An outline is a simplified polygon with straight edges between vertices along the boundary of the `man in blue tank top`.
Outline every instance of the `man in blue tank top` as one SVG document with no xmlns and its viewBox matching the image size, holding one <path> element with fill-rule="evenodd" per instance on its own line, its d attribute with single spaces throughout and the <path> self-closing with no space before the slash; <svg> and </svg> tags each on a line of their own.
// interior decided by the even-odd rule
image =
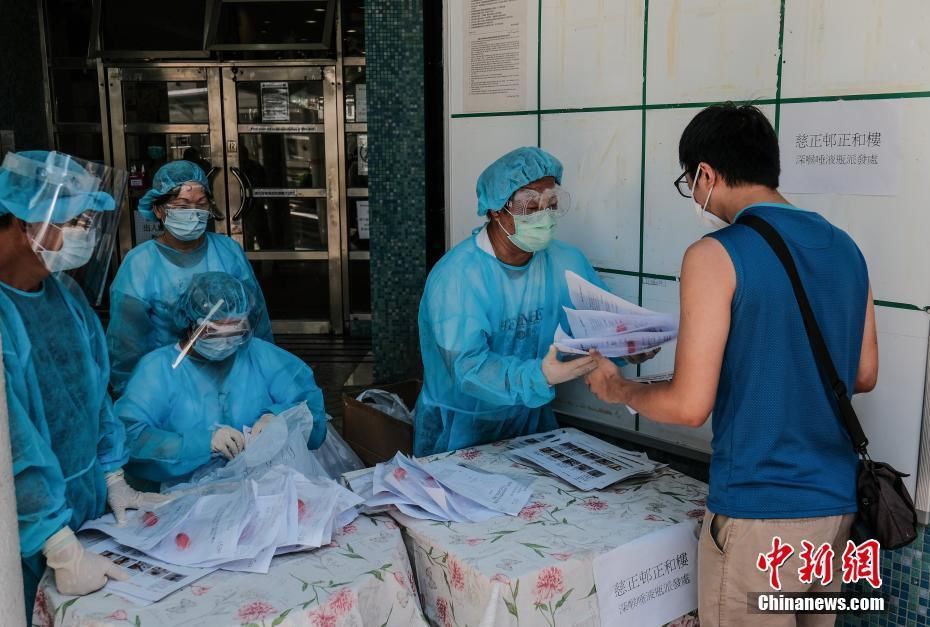
<svg viewBox="0 0 930 627">
<path fill-rule="evenodd" d="M 673 381 L 645 386 L 624 380 L 616 366 L 599 357 L 598 368 L 586 378 L 591 390 L 604 401 L 627 404 L 654 421 L 700 427 L 713 411 L 713 434 L 709 497 L 699 547 L 699 609 L 702 625 L 781 625 L 833 625 L 834 615 L 748 614 L 748 593 L 771 592 L 770 572 L 756 567 L 761 555 L 772 553 L 774 536 L 795 549 L 780 569 L 781 592 L 818 592 L 839 590 L 843 555 L 855 511 L 857 457 L 817 367 L 787 273 L 764 239 L 750 227 L 734 223 L 744 211 L 765 219 L 786 239 L 840 377 L 857 393 L 872 391 L 877 381 L 878 355 L 874 311 L 865 260 L 852 238 L 819 215 L 793 206 L 777 191 L 780 170 L 777 134 L 757 107 L 726 104 L 703 109 L 685 128 L 678 147 L 683 173 L 675 183 L 681 195 L 693 200 L 698 219 L 715 231 L 689 247 L 682 262 L 680 297 L 681 321 Z M 803 539 L 818 547 L 827 542 L 835 550 L 833 582 L 827 586 L 817 579 L 805 584 L 798 575 Z"/>
</svg>

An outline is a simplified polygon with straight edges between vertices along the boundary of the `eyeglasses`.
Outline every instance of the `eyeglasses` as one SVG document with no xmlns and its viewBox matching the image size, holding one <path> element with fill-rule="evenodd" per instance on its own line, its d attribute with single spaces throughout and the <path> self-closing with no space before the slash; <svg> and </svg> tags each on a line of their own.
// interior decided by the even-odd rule
<svg viewBox="0 0 930 627">
<path fill-rule="evenodd" d="M 515 192 L 507 204 L 507 210 L 514 216 L 527 216 L 543 210 L 549 210 L 557 217 L 562 217 L 571 209 L 572 200 L 571 195 L 562 188 L 556 186 L 541 193 L 532 189 L 522 188 Z"/>
<path fill-rule="evenodd" d="M 691 187 L 687 179 L 688 170 L 686 170 L 673 182 L 679 194 L 685 198 L 692 198 Z"/>
</svg>

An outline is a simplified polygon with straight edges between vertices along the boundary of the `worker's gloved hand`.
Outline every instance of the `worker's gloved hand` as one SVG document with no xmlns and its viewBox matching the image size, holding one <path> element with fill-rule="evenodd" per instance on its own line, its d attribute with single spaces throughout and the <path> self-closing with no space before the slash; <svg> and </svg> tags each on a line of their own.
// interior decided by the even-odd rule
<svg viewBox="0 0 930 627">
<path fill-rule="evenodd" d="M 154 493 L 140 492 L 128 485 L 125 480 L 123 469 L 106 475 L 107 495 L 107 501 L 115 516 L 119 527 L 126 523 L 126 509 L 139 509 L 145 507 L 154 507 L 172 499 L 171 496 Z"/>
<path fill-rule="evenodd" d="M 245 446 L 245 440 L 242 432 L 227 426 L 221 426 L 214 431 L 211 441 L 211 450 L 231 460 L 244 450 Z"/>
<path fill-rule="evenodd" d="M 269 413 L 265 413 L 252 427 L 251 435 L 253 438 L 258 436 L 261 432 L 276 415 Z"/>
<path fill-rule="evenodd" d="M 648 352 L 635 355 L 630 355 L 623 357 L 627 364 L 632 364 L 634 365 L 642 363 L 651 359 L 656 356 L 661 349 L 661 347 L 660 347 Z"/>
<path fill-rule="evenodd" d="M 580 357 L 566 361 L 559 361 L 557 357 L 557 349 L 553 344 L 542 362 L 542 372 L 547 382 L 551 386 L 570 381 L 586 375 L 595 369 L 596 364 L 592 356 L 588 356 Z"/>
<path fill-rule="evenodd" d="M 69 527 L 64 527 L 45 542 L 42 550 L 47 560 L 47 565 L 54 570 L 56 585 L 60 593 L 67 595 L 84 595 L 95 591 L 103 587 L 109 579 L 124 581 L 130 578 L 129 573 L 102 556 L 86 551 L 77 539 Z"/>
</svg>

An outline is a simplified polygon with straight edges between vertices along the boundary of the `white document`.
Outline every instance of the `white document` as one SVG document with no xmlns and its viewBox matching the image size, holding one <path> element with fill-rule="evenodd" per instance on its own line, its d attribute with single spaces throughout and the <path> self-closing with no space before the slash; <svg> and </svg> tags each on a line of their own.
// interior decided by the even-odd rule
<svg viewBox="0 0 930 627">
<path fill-rule="evenodd" d="M 130 576 L 130 580 L 119 582 L 110 579 L 103 590 L 127 598 L 138 605 L 146 605 L 156 602 L 178 590 L 215 571 L 211 568 L 191 568 L 172 565 L 151 558 L 129 547 L 121 545 L 111 538 L 94 533 L 90 536 L 80 535 L 81 542 L 88 551 L 99 554 L 123 568 Z"/>
<path fill-rule="evenodd" d="M 566 433 L 553 440 L 511 451 L 513 455 L 532 463 L 582 490 L 599 490 L 619 481 L 633 477 L 651 474 L 661 466 L 649 460 L 644 454 L 624 450 L 593 437 L 576 433 Z"/>
<path fill-rule="evenodd" d="M 565 271 L 571 301 L 575 309 L 564 307 L 570 334 L 560 325 L 555 332 L 553 342 L 561 352 L 569 354 L 586 354 L 594 348 L 609 359 L 645 353 L 677 338 L 679 325 L 677 316 L 653 312 L 633 304 L 589 282 L 571 271 Z"/>
<path fill-rule="evenodd" d="M 367 100 L 367 88 L 366 84 L 356 84 L 355 88 L 356 108 L 356 116 L 355 121 L 360 123 L 367 122 L 368 107 Z"/>
<path fill-rule="evenodd" d="M 505 476 L 483 472 L 449 463 L 434 462 L 425 466 L 399 453 L 389 462 L 377 465 L 371 476 L 372 481 L 370 491 L 367 482 L 357 476 L 352 479 L 369 496 L 365 500 L 365 506 L 371 508 L 393 506 L 406 515 L 421 519 L 458 522 L 481 522 L 503 514 L 516 515 L 530 498 L 531 491 L 528 487 Z"/>
<path fill-rule="evenodd" d="M 503 111 L 521 110 L 526 107 L 527 92 L 528 44 L 527 3 L 523 0 L 466 0 L 462 4 L 464 9 L 463 22 L 463 82 L 462 91 L 464 112 Z"/>
<path fill-rule="evenodd" d="M 503 476 L 474 470 L 446 460 L 429 463 L 426 467 L 440 483 L 451 491 L 463 496 L 488 509 L 503 512 L 515 517 L 532 497 L 532 489 Z"/>
<path fill-rule="evenodd" d="M 185 520 L 199 497 L 195 495 L 186 495 L 151 509 L 130 510 L 126 512 L 126 525 L 118 526 L 113 514 L 107 514 L 97 519 L 86 522 L 79 531 L 92 530 L 101 531 L 121 544 L 143 551 L 148 551 L 157 545 Z"/>
<path fill-rule="evenodd" d="M 782 169 L 779 190 L 792 193 L 824 193 L 893 196 L 899 193 L 899 176 L 902 168 L 900 144 L 902 107 L 900 101 L 882 100 L 841 101 L 782 105 L 779 131 Z"/>
<path fill-rule="evenodd" d="M 572 271 L 566 270 L 565 275 L 571 301 L 576 310 L 591 310 L 608 312 L 618 314 L 642 314 L 649 315 L 655 313 L 627 301 L 591 283 Z"/>
<path fill-rule="evenodd" d="M 695 523 L 683 522 L 657 531 L 625 544 L 595 558 L 593 564 L 601 624 L 606 627 L 617 627 L 629 625 L 640 625 L 644 627 L 661 626 L 697 608 L 697 557 L 698 543 Z"/>
</svg>

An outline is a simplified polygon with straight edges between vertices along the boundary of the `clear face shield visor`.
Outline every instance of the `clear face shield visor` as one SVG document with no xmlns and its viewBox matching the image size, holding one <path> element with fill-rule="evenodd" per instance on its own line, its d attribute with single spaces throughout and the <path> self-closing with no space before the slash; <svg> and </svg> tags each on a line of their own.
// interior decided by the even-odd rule
<svg viewBox="0 0 930 627">
<path fill-rule="evenodd" d="M 543 216 L 551 216 L 556 219 L 563 216 L 571 209 L 572 201 L 571 194 L 556 184 L 555 186 L 541 192 L 527 188 L 517 189 L 504 208 L 515 217 L 521 217 L 539 219 Z"/>
<path fill-rule="evenodd" d="M 56 152 L 7 153 L 0 169 L 0 201 L 16 216 L 25 222 L 32 248 L 51 272 L 67 271 L 82 287 L 93 305 L 102 301 L 106 279 L 116 242 L 120 213 L 127 185 L 126 172 Z"/>
</svg>

